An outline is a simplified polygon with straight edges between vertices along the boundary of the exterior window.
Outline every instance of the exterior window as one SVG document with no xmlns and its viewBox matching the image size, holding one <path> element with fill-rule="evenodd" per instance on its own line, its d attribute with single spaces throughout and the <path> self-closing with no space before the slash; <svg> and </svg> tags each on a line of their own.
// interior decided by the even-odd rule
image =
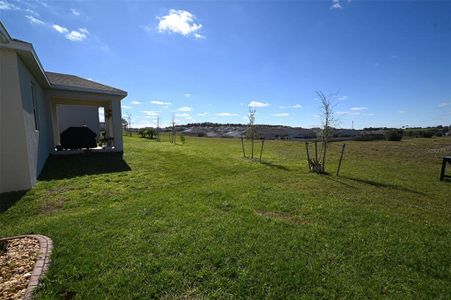
<svg viewBox="0 0 451 300">
<path fill-rule="evenodd" d="M 36 88 L 33 82 L 32 81 L 31 86 L 32 102 L 33 108 L 34 122 L 35 126 L 35 130 L 39 130 L 39 123 L 38 108 L 36 92 Z"/>
</svg>

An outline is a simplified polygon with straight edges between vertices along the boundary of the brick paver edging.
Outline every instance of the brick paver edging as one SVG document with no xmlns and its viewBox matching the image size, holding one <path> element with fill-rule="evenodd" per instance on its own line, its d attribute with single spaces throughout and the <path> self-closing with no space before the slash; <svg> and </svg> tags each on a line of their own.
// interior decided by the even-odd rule
<svg viewBox="0 0 451 300">
<path fill-rule="evenodd" d="M 52 240 L 48 237 L 41 235 L 21 235 L 17 236 L 2 238 L 0 240 L 5 240 L 25 238 L 25 237 L 37 239 L 40 245 L 39 252 L 36 262 L 33 269 L 31 278 L 30 278 L 23 300 L 29 300 L 33 299 L 33 292 L 35 288 L 39 285 L 39 281 L 42 279 L 48 268 L 50 262 L 50 258 L 51 252 L 53 248 L 53 244 Z"/>
</svg>

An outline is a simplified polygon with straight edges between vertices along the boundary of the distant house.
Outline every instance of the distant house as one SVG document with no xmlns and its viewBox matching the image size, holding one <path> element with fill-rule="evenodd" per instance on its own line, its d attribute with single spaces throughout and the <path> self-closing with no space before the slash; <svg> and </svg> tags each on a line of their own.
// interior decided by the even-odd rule
<svg viewBox="0 0 451 300">
<path fill-rule="evenodd" d="M 0 193 L 28 189 L 35 183 L 49 155 L 65 153 L 57 150 L 60 143 L 60 135 L 65 128 L 87 126 L 98 135 L 99 129 L 98 109 L 104 107 L 105 135 L 110 141 L 109 146 L 97 151 L 123 152 L 122 137 L 121 110 L 120 101 L 128 95 L 125 91 L 72 75 L 49 72 L 44 70 L 33 48 L 32 44 L 12 38 L 0 21 Z"/>
</svg>

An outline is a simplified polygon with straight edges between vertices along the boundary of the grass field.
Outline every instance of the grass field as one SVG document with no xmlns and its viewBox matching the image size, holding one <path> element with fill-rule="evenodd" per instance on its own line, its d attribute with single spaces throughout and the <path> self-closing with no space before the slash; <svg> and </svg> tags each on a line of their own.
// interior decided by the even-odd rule
<svg viewBox="0 0 451 300">
<path fill-rule="evenodd" d="M 81 299 L 218 298 L 408 298 L 414 299 L 451 298 L 451 182 L 438 181 L 442 156 L 450 152 L 451 138 L 413 139 L 397 142 L 348 142 L 340 178 L 334 175 L 322 176 L 307 172 L 304 144 L 299 142 L 266 141 L 262 163 L 243 159 L 239 141 L 234 139 L 187 138 L 186 145 L 177 145 L 126 136 L 124 158 L 113 155 L 95 155 L 52 158 L 47 164 L 40 182 L 6 211 L 0 214 L 0 237 L 34 232 L 52 237 L 55 247 L 48 275 L 38 293 L 38 299 L 56 299 L 69 294 Z M 333 174 L 337 165 L 339 143 L 331 145 L 329 171 Z"/>
</svg>

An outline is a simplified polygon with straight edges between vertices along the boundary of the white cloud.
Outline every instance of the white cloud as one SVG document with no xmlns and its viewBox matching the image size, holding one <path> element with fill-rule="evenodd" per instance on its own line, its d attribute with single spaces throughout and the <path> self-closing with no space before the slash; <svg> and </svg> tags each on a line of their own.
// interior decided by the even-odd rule
<svg viewBox="0 0 451 300">
<path fill-rule="evenodd" d="M 182 113 L 180 114 L 175 114 L 176 116 L 183 117 L 188 117 L 191 115 L 187 113 Z"/>
<path fill-rule="evenodd" d="M 237 116 L 239 115 L 235 113 L 231 113 L 224 112 L 220 113 L 216 113 L 215 115 L 218 116 Z"/>
<path fill-rule="evenodd" d="M 289 107 L 294 108 L 296 109 L 299 108 L 302 108 L 302 105 L 298 104 L 296 104 Z"/>
<path fill-rule="evenodd" d="M 257 107 L 266 107 L 270 105 L 271 104 L 257 101 L 252 101 L 247 105 L 250 107 L 256 108 Z"/>
<path fill-rule="evenodd" d="M 162 112 L 160 111 L 141 111 L 147 116 L 160 116 L 158 115 Z"/>
<path fill-rule="evenodd" d="M 5 0 L 1 0 L 0 3 L 0 10 L 17 10 L 20 8 L 15 5 Z"/>
<path fill-rule="evenodd" d="M 333 96 L 333 98 L 341 101 L 348 99 L 348 96 L 343 95 L 345 96 L 341 96 L 335 95 L 337 96 Z"/>
<path fill-rule="evenodd" d="M 45 23 L 45 22 L 30 15 L 28 15 L 24 16 L 28 19 L 31 24 L 40 25 L 44 25 Z"/>
<path fill-rule="evenodd" d="M 207 112 L 202 112 L 204 113 L 199 113 L 196 115 L 201 116 L 207 116 L 210 114 Z"/>
<path fill-rule="evenodd" d="M 79 28 L 78 31 L 74 30 L 70 31 L 65 27 L 55 24 L 51 26 L 53 27 L 52 28 L 58 32 L 65 35 L 66 38 L 71 41 L 82 41 L 86 39 L 89 32 L 86 28 Z"/>
<path fill-rule="evenodd" d="M 165 32 L 176 33 L 180 34 L 184 36 L 193 36 L 199 39 L 205 38 L 206 37 L 197 32 L 202 28 L 202 24 L 195 23 L 194 21 L 196 18 L 193 14 L 187 11 L 171 9 L 168 15 L 161 17 L 156 17 L 159 22 L 157 27 L 159 32 Z"/>
<path fill-rule="evenodd" d="M 193 109 L 191 107 L 183 106 L 185 107 L 181 107 L 175 110 L 182 112 L 189 112 Z"/>
<path fill-rule="evenodd" d="M 72 8 L 70 9 L 73 15 L 80 16 L 80 12 L 76 9 Z"/>
<path fill-rule="evenodd" d="M 86 39 L 89 32 L 85 29 L 84 28 L 80 28 L 79 31 L 76 31 L 74 30 L 67 34 L 66 33 L 66 38 L 72 41 L 82 41 Z"/>
<path fill-rule="evenodd" d="M 341 115 L 360 115 L 362 110 L 367 108 L 365 107 L 352 107 L 355 109 L 353 110 L 351 107 L 350 111 L 338 111 L 334 114 Z M 359 108 L 357 109 L 354 108 Z"/>
<path fill-rule="evenodd" d="M 121 105 L 121 108 L 126 109 L 130 109 L 133 107 L 125 105 Z"/>
<path fill-rule="evenodd" d="M 55 24 L 51 26 L 58 32 L 64 34 L 68 33 L 68 29 L 59 25 Z"/>
<path fill-rule="evenodd" d="M 161 105 L 168 106 L 173 104 L 169 102 L 160 101 L 154 100 L 156 101 L 152 101 L 149 103 L 157 105 Z"/>
<path fill-rule="evenodd" d="M 28 8 L 24 11 L 31 14 L 32 14 L 36 16 L 40 16 L 40 14 L 35 11 L 31 9 Z"/>
<path fill-rule="evenodd" d="M 404 114 L 407 112 L 404 110 L 400 110 L 396 113 L 400 114 Z"/>
<path fill-rule="evenodd" d="M 441 108 L 446 107 L 450 105 L 451 105 L 451 100 L 447 102 L 442 102 L 438 104 L 438 107 Z"/>
<path fill-rule="evenodd" d="M 275 113 L 277 114 L 273 114 L 273 116 L 280 117 L 287 117 L 290 115 L 287 113 Z"/>
<path fill-rule="evenodd" d="M 142 103 L 139 101 L 132 101 L 131 103 L 135 105 L 139 105 Z"/>
<path fill-rule="evenodd" d="M 330 7 L 331 10 L 336 9 L 342 9 L 342 7 L 340 3 L 340 0 L 332 0 L 332 5 Z"/>
<path fill-rule="evenodd" d="M 184 94 L 184 95 L 186 98 L 190 98 L 191 96 L 191 94 L 187 93 Z"/>
<path fill-rule="evenodd" d="M 352 111 L 359 111 L 366 110 L 369 108 L 365 107 L 353 107 L 349 109 Z"/>
<path fill-rule="evenodd" d="M 195 38 L 200 39 L 206 39 L 206 37 L 205 36 L 198 33 L 195 33 L 194 36 Z"/>
</svg>

